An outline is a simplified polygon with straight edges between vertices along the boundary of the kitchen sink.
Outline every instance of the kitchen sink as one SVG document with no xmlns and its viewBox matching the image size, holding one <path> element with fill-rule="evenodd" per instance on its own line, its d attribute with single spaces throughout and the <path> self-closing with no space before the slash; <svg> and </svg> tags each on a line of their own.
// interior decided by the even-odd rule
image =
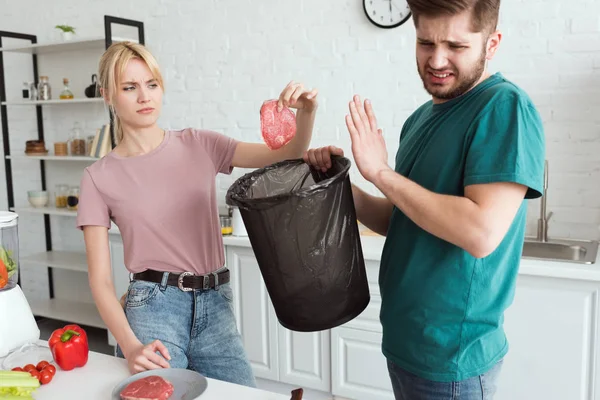
<svg viewBox="0 0 600 400">
<path fill-rule="evenodd" d="M 595 241 L 558 239 L 554 239 L 544 242 L 526 238 L 525 240 L 522 254 L 524 258 L 542 260 L 547 260 L 579 263 L 586 264 L 595 264 L 599 247 L 599 242 Z"/>
</svg>

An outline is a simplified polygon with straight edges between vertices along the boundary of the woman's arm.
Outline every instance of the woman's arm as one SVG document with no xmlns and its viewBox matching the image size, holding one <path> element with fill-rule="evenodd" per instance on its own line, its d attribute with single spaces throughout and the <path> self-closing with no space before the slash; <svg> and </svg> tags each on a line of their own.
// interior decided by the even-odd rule
<svg viewBox="0 0 600 400">
<path fill-rule="evenodd" d="M 270 150 L 265 144 L 257 143 L 240 142 L 237 146 L 232 161 L 232 167 L 249 168 L 261 168 L 279 161 L 288 159 L 301 158 L 303 154 L 309 146 L 311 140 L 318 103 L 316 98 L 318 93 L 316 89 L 310 90 L 306 90 L 302 84 L 297 84 L 292 81 L 284 89 L 279 97 L 278 111 L 285 107 L 293 108 L 297 109 L 296 118 L 296 124 L 297 128 L 295 137 L 286 145 L 279 149 L 275 150 Z"/>
<path fill-rule="evenodd" d="M 168 352 L 165 346 L 158 341 L 145 345 L 140 342 L 133 332 L 127 320 L 123 309 L 116 295 L 112 279 L 110 255 L 108 239 L 108 228 L 101 226 L 85 226 L 83 230 L 87 256 L 89 283 L 94 300 L 103 320 L 121 348 L 128 362 L 130 373 L 137 373 L 148 369 L 169 368 L 169 363 L 154 352 L 159 351 L 165 358 L 170 359 Z"/>
</svg>

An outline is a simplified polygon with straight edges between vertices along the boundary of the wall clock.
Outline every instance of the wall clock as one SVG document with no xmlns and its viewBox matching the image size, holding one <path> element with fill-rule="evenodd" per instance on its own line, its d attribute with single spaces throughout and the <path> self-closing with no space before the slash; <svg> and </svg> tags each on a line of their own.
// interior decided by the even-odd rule
<svg viewBox="0 0 600 400">
<path fill-rule="evenodd" d="M 369 21 L 378 27 L 388 29 L 398 27 L 407 21 L 411 15 L 410 9 L 406 0 L 363 0 L 363 9 Z"/>
</svg>

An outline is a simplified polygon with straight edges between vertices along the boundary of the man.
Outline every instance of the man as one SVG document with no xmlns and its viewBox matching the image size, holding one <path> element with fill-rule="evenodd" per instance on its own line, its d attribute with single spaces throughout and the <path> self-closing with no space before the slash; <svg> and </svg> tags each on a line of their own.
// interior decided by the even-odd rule
<svg viewBox="0 0 600 400">
<path fill-rule="evenodd" d="M 496 29 L 500 0 L 407 0 L 412 11 L 417 35 L 416 53 L 418 70 L 426 90 L 433 98 L 409 116 L 402 129 L 394 170 L 388 167 L 386 146 L 369 100 L 362 103 L 357 95 L 350 103 L 346 123 L 351 137 L 354 160 L 361 174 L 384 194 L 384 198 L 374 197 L 353 186 L 353 194 L 359 220 L 374 231 L 387 236 L 382 256 L 379 280 L 382 298 L 383 353 L 386 357 L 396 399 L 422 400 L 461 399 L 489 399 L 493 397 L 502 360 L 509 348 L 503 328 L 503 313 L 512 302 L 525 233 L 526 199 L 541 197 L 545 151 L 545 141 L 541 119 L 530 99 L 523 91 L 499 74 L 489 75 L 486 63 L 494 57 L 502 36 Z M 331 146 L 308 151 L 304 159 L 316 168 L 328 169 L 331 155 L 343 155 L 341 149 Z"/>
</svg>

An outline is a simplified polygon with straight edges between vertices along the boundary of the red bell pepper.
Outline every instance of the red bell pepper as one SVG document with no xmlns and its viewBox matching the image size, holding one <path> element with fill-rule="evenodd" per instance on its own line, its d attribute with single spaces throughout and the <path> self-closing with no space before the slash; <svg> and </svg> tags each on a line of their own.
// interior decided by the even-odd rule
<svg viewBox="0 0 600 400">
<path fill-rule="evenodd" d="M 64 327 L 53 332 L 48 341 L 51 352 L 58 366 L 63 370 L 68 371 L 78 367 L 82 367 L 87 363 L 89 351 L 87 335 L 83 329 L 77 325 L 71 324 Z"/>
</svg>

